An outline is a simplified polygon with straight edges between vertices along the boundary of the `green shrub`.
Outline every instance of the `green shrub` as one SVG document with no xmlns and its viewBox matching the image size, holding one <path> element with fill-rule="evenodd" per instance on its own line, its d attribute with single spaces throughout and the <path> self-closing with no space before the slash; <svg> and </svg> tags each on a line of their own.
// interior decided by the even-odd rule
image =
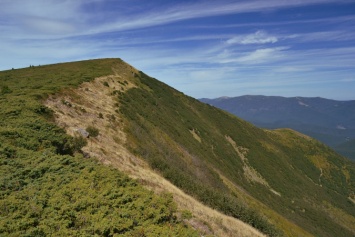
<svg viewBox="0 0 355 237">
<path fill-rule="evenodd" d="M 0 84 L 6 81 L 13 92 L 4 95 L 1 90 L 0 97 L 0 231 L 0 236 L 112 236 L 116 235 L 131 236 L 142 233 L 148 236 L 198 236 L 197 232 L 177 221 L 175 217 L 176 207 L 169 196 L 158 196 L 140 186 L 138 183 L 116 170 L 102 165 L 92 159 L 83 159 L 82 154 L 77 153 L 87 142 L 84 137 L 69 137 L 63 129 L 58 128 L 53 122 L 52 112 L 41 104 L 40 100 L 44 99 L 50 94 L 63 90 L 69 86 L 75 86 L 90 78 L 111 74 L 113 65 L 121 62 L 116 59 L 108 59 L 64 64 L 52 65 L 0 72 Z M 92 126 L 87 129 L 91 137 L 99 136 L 99 131 Z"/>
<path fill-rule="evenodd" d="M 181 214 L 181 218 L 183 219 L 187 219 L 188 220 L 192 218 L 193 217 L 192 213 L 188 210 L 183 210 Z"/>
<path fill-rule="evenodd" d="M 12 91 L 7 85 L 3 85 L 2 87 L 1 85 L 1 89 L 0 94 L 7 94 L 12 93 Z"/>
<path fill-rule="evenodd" d="M 74 152 L 77 152 L 81 150 L 81 148 L 87 145 L 87 141 L 84 137 L 80 136 L 75 136 L 72 141 L 72 148 Z"/>
<path fill-rule="evenodd" d="M 89 134 L 89 136 L 94 138 L 98 136 L 99 135 L 99 131 L 96 127 L 92 126 L 88 126 L 86 129 L 86 130 Z"/>
</svg>

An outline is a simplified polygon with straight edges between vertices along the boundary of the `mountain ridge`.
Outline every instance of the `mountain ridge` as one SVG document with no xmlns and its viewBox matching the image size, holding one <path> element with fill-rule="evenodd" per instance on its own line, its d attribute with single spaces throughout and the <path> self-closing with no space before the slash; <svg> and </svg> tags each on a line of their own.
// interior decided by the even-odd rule
<svg viewBox="0 0 355 237">
<path fill-rule="evenodd" d="M 260 232 L 235 219 L 231 219 L 205 206 L 179 190 L 167 180 L 163 179 L 148 167 L 147 162 L 138 158 L 127 149 L 124 145 L 127 141 L 127 136 L 122 126 L 119 121 L 124 119 L 117 111 L 117 102 L 115 96 L 137 86 L 132 83 L 130 76 L 134 73 L 139 73 L 137 70 L 128 65 L 122 63 L 115 67 L 116 74 L 96 78 L 94 81 L 82 83 L 76 90 L 67 90 L 59 96 L 51 96 L 45 101 L 45 105 L 50 108 L 55 112 L 56 122 L 66 129 L 67 133 L 73 136 L 77 134 L 78 127 L 84 128 L 93 124 L 98 130 L 103 131 L 98 140 L 94 140 L 87 146 L 82 149 L 89 157 L 98 157 L 102 163 L 112 166 L 123 172 L 158 193 L 165 192 L 174 193 L 174 200 L 177 200 L 180 209 L 187 209 L 194 205 L 194 209 L 198 210 L 199 214 L 199 218 L 210 223 L 215 233 L 219 233 L 220 236 L 228 235 L 228 231 L 233 232 L 237 235 L 246 236 L 250 235 L 257 236 L 263 236 Z M 195 225 L 204 230 L 207 234 L 212 232 L 198 219 L 193 219 Z M 214 218 L 221 220 L 221 227 L 216 226 L 211 220 Z M 227 231 L 222 231 L 222 226 Z M 192 214 L 197 215 L 193 210 Z"/>
<path fill-rule="evenodd" d="M 25 128 L 32 132 L 30 136 L 47 131 L 31 124 L 31 117 L 41 121 L 46 118 L 63 128 L 71 137 L 58 138 L 50 144 L 57 145 L 57 152 L 64 152 L 68 149 L 63 140 L 76 139 L 78 128 L 89 131 L 86 127 L 90 125 L 97 130 L 97 135 L 83 139 L 88 143 L 80 147 L 83 153 L 106 164 L 119 168 L 128 167 L 139 183 L 148 187 L 164 190 L 168 183 L 159 186 L 154 180 L 168 180 L 178 189 L 207 205 L 233 217 L 245 221 L 269 236 L 310 236 L 314 235 L 331 236 L 335 234 L 342 236 L 348 236 L 355 232 L 354 228 L 354 181 L 355 169 L 354 164 L 341 157 L 327 147 L 315 140 L 293 131 L 284 129 L 272 131 L 258 128 L 249 123 L 221 110 L 200 102 L 135 69 L 121 60 L 115 59 L 70 63 L 62 65 L 37 67 L 15 71 L 0 72 L 1 86 L 13 92 L 3 94 L 0 101 L 7 109 L 0 112 L 4 119 L 0 123 L 10 125 L 17 121 L 17 127 L 11 127 L 20 137 L 9 134 L 8 128 L 2 127 L 0 131 L 0 138 L 7 147 L 0 147 L 0 157 L 3 163 L 5 158 L 10 157 L 18 144 L 26 148 L 33 147 L 40 155 L 44 145 L 51 147 L 48 142 L 36 143 L 29 138 L 30 143 L 23 140 L 21 130 Z M 236 228 L 224 233 L 228 221 L 220 216 L 211 216 L 204 225 L 202 220 L 199 225 L 221 236 L 237 236 Z M 190 201 L 185 204 L 194 214 L 190 224 L 203 215 L 206 209 L 201 209 L 194 212 L 194 206 L 188 205 Z M 23 95 L 32 105 L 26 104 L 26 114 L 17 109 L 24 101 Z M 20 116 L 21 120 L 6 120 L 6 116 Z M 147 179 L 141 178 L 149 172 L 154 173 L 154 178 Z M 29 89 L 28 81 L 35 83 Z M 188 212 L 183 212 L 184 216 L 189 216 Z M 25 114 L 28 121 L 22 120 Z M 8 103 L 15 105 L 8 108 Z M 223 227 L 216 232 L 218 226 Z M 10 192 L 15 196 L 17 192 Z M 60 82 L 61 86 L 55 87 Z"/>
</svg>

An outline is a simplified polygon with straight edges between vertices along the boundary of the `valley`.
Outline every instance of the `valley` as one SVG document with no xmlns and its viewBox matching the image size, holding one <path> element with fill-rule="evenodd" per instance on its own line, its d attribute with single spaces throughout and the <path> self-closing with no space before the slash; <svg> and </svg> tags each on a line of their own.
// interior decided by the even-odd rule
<svg viewBox="0 0 355 237">
<path fill-rule="evenodd" d="M 283 128 L 290 128 L 310 136 L 330 146 L 341 154 L 351 159 L 355 160 L 355 146 L 350 145 L 354 143 L 355 119 L 355 101 L 338 101 L 321 98 L 293 97 L 289 98 L 276 96 L 241 96 L 239 97 L 222 97 L 214 99 L 200 99 L 201 101 L 225 110 L 262 128 L 272 129 Z"/>
</svg>

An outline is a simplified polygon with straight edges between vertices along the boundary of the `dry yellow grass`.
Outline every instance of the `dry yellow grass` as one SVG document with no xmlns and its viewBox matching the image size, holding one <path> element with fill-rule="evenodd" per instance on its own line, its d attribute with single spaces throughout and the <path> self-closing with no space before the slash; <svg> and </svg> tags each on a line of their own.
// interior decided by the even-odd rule
<svg viewBox="0 0 355 237">
<path fill-rule="evenodd" d="M 260 173 L 259 173 L 251 166 L 249 164 L 247 156 L 249 150 L 246 148 L 239 146 L 237 146 L 236 142 L 230 137 L 229 136 L 225 136 L 226 140 L 231 144 L 243 163 L 243 167 L 244 175 L 250 182 L 255 182 L 259 183 L 268 187 L 271 192 L 276 195 L 281 196 L 281 194 L 270 187 L 269 183 L 264 179 Z"/>
<path fill-rule="evenodd" d="M 93 81 L 88 83 L 83 83 L 79 88 L 66 91 L 58 95 L 52 96 L 44 103 L 55 112 L 55 118 L 58 125 L 64 128 L 68 134 L 75 136 L 79 129 L 84 129 L 90 125 L 98 128 L 100 133 L 98 137 L 94 138 L 90 138 L 87 146 L 83 148 L 84 152 L 96 158 L 106 165 L 110 165 L 126 173 L 131 177 L 140 181 L 143 185 L 157 193 L 164 192 L 172 193 L 177 204 L 180 210 L 190 210 L 194 217 L 189 221 L 190 225 L 198 229 L 203 234 L 212 234 L 216 236 L 265 236 L 257 230 L 237 219 L 225 215 L 202 204 L 192 197 L 182 191 L 155 172 L 141 159 L 131 154 L 125 146 L 126 140 L 126 135 L 123 130 L 124 126 L 124 121 L 116 111 L 119 105 L 115 97 L 115 92 L 119 91 L 123 92 L 135 86 L 133 77 L 134 73 L 139 73 L 129 65 L 123 64 L 114 69 L 115 75 L 108 76 L 97 78 Z"/>
<path fill-rule="evenodd" d="M 194 129 L 192 130 L 190 130 L 190 132 L 194 138 L 195 139 L 199 142 L 201 143 L 202 141 L 200 137 L 196 132 Z"/>
</svg>

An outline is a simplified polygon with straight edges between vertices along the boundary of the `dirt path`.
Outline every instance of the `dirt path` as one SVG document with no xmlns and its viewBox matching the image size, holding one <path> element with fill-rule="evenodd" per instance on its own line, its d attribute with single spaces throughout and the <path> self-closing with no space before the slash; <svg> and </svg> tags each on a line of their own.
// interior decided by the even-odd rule
<svg viewBox="0 0 355 237">
<path fill-rule="evenodd" d="M 67 133 L 73 136 L 77 135 L 79 129 L 84 129 L 90 125 L 98 128 L 100 133 L 97 138 L 90 138 L 87 146 L 82 149 L 91 157 L 95 157 L 103 163 L 107 165 L 111 165 L 121 171 L 125 172 L 131 177 L 137 179 L 145 186 L 155 192 L 159 193 L 163 191 L 172 193 L 177 204 L 180 210 L 186 209 L 191 211 L 194 217 L 189 221 L 190 225 L 198 229 L 204 234 L 212 234 L 216 236 L 264 236 L 254 228 L 234 218 L 222 214 L 204 205 L 185 193 L 153 171 L 149 167 L 143 160 L 132 155 L 125 147 L 126 139 L 126 135 L 123 129 L 124 127 L 123 120 L 117 110 L 119 105 L 114 96 L 118 93 L 123 93 L 130 88 L 135 86 L 131 81 L 133 73 L 138 73 L 133 67 L 123 65 L 116 70 L 117 75 L 113 75 L 104 77 L 100 77 L 89 83 L 83 83 L 78 89 L 66 91 L 60 95 L 51 96 L 44 104 L 51 108 L 55 113 L 55 117 L 57 124 L 65 129 Z"/>
</svg>

